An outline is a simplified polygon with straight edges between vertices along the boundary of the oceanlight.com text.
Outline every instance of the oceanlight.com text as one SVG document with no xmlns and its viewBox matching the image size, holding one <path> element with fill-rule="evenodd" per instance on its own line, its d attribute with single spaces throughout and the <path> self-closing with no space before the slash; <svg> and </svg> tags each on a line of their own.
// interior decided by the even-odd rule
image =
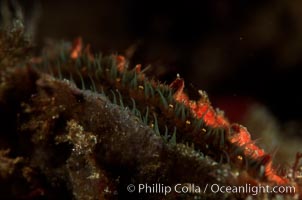
<svg viewBox="0 0 302 200">
<path fill-rule="evenodd" d="M 127 191 L 132 193 L 133 192 L 137 192 L 140 194 L 162 194 L 166 195 L 173 192 L 185 194 L 186 193 L 221 193 L 246 194 L 255 195 L 268 193 L 269 194 L 295 194 L 296 190 L 294 186 L 280 186 L 260 185 L 262 184 L 256 185 L 246 184 L 244 185 L 236 186 L 213 184 L 207 184 L 204 186 L 200 186 L 193 183 L 177 184 L 172 186 L 159 183 L 150 184 L 146 183 L 138 184 L 139 185 L 129 184 L 127 187 Z"/>
</svg>

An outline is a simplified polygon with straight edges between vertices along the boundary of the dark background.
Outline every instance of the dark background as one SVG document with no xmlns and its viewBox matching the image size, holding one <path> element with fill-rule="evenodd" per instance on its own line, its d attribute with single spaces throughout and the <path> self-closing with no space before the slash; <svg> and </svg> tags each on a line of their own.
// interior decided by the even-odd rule
<svg viewBox="0 0 302 200">
<path fill-rule="evenodd" d="M 36 44 L 41 46 L 50 39 L 59 39 L 72 40 L 80 35 L 86 43 L 91 43 L 94 50 L 110 53 L 115 52 L 128 55 L 132 65 L 140 63 L 144 66 L 152 65 L 151 73 L 161 80 L 170 83 L 178 72 L 186 81 L 186 86 L 194 91 L 202 89 L 207 91 L 215 107 L 219 107 L 226 111 L 226 115 L 233 120 L 240 120 L 240 112 L 244 112 L 246 105 L 256 102 L 263 104 L 273 113 L 281 127 L 287 124 L 295 124 L 294 134 L 300 134 L 302 118 L 301 96 L 302 62 L 302 0 L 252 0 L 228 0 L 178 1 L 140 0 L 118 1 L 102 0 L 86 1 L 82 0 L 74 1 L 32 1 L 21 2 L 28 24 L 33 24 L 34 37 Z"/>
</svg>

